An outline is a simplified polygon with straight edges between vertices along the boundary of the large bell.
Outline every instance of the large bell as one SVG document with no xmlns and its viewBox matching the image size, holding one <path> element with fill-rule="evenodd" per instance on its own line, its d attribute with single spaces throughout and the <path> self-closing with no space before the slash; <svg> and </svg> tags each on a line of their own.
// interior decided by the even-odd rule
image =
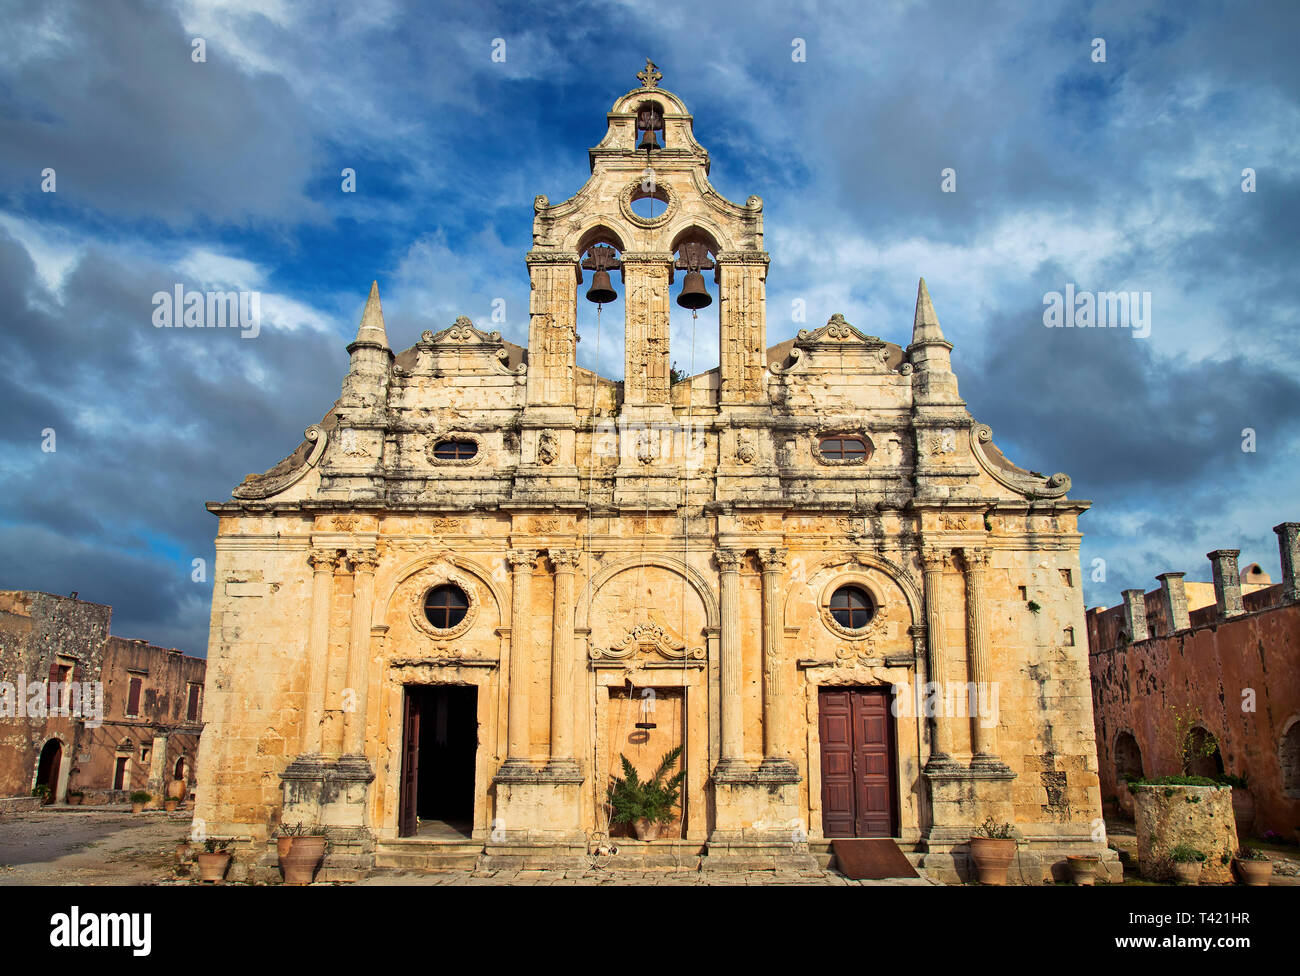
<svg viewBox="0 0 1300 976">
<path fill-rule="evenodd" d="M 607 271 L 601 270 L 593 274 L 591 286 L 586 294 L 587 301 L 601 305 L 614 301 L 618 294 L 613 290 L 610 276 Z"/>
<path fill-rule="evenodd" d="M 657 137 L 654 129 L 646 129 L 643 133 L 640 143 L 638 145 L 638 150 L 644 150 L 649 151 L 661 148 L 657 140 Z"/>
<path fill-rule="evenodd" d="M 706 288 L 702 274 L 698 271 L 692 270 L 686 274 L 681 292 L 677 299 L 677 305 L 694 311 L 710 306 L 712 299 Z"/>
</svg>

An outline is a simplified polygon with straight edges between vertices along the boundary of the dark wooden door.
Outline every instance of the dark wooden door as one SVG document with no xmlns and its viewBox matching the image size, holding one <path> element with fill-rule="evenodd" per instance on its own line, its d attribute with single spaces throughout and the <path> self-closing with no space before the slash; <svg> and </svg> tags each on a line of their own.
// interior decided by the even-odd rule
<svg viewBox="0 0 1300 976">
<path fill-rule="evenodd" d="M 417 806 L 418 798 L 418 765 L 420 734 L 420 696 L 407 687 L 404 695 L 403 743 L 399 822 L 399 836 L 414 836 L 418 828 Z"/>
<path fill-rule="evenodd" d="M 822 689 L 819 695 L 819 727 L 821 746 L 823 832 L 826 837 L 889 837 L 895 835 L 894 745 L 889 688 L 847 688 L 843 689 Z"/>
</svg>

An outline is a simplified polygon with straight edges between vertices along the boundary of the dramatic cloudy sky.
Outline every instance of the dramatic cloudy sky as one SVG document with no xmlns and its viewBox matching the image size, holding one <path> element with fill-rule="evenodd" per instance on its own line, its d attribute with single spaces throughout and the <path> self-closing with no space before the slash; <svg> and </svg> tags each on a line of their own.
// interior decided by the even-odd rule
<svg viewBox="0 0 1300 976">
<path fill-rule="evenodd" d="M 871 335 L 907 342 L 918 275 L 926 276 L 970 410 L 1022 466 L 1072 475 L 1075 495 L 1096 503 L 1084 519 L 1083 565 L 1105 559 L 1105 581 L 1086 580 L 1088 605 L 1117 603 L 1119 592 L 1174 567 L 1208 580 L 1207 550 L 1233 546 L 1277 574 L 1274 523 L 1298 517 L 1296 231 L 1300 224 L 1298 5 L 1283 3 L 1024 2 L 669 3 L 459 4 L 5 0 L 0 38 L 0 319 L 5 349 L 0 412 L 0 587 L 70 592 L 114 606 L 113 631 L 204 653 L 211 584 L 191 582 L 192 559 L 211 559 L 215 520 L 202 505 L 282 458 L 336 398 L 369 282 L 379 279 L 391 342 L 401 349 L 461 314 L 487 321 L 494 299 L 505 299 L 505 336 L 524 342 L 532 197 L 568 198 L 588 176 L 586 150 L 603 136 L 605 114 L 649 56 L 691 108 L 719 190 L 737 202 L 756 192 L 766 201 L 771 343 L 793 334 L 792 302 L 802 298 L 815 325 L 837 310 Z M 227 330 L 154 329 L 150 296 L 179 283 L 190 289 L 239 288 L 261 292 L 263 329 L 255 340 Z M 1043 296 L 1070 283 L 1082 290 L 1151 292 L 1151 333 L 1044 328 Z M 675 319 L 672 358 L 697 372 L 717 364 L 716 340 Z M 622 374 L 617 337 L 601 334 L 601 371 Z M 595 321 L 583 303 L 583 362 L 595 366 Z M 956 170 L 957 193 L 940 192 L 941 169 Z M 357 193 L 341 192 L 342 168 L 357 171 Z M 1243 169 L 1256 170 L 1257 192 L 1242 192 Z M 44 169 L 56 170 L 56 193 L 41 192 Z M 206 63 L 191 60 L 193 38 L 205 40 Z M 1106 41 L 1105 63 L 1091 60 L 1096 37 Z"/>
</svg>

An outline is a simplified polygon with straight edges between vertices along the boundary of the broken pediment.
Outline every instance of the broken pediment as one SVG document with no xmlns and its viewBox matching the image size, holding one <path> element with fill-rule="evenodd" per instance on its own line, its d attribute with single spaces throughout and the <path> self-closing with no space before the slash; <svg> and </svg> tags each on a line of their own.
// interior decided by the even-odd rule
<svg viewBox="0 0 1300 976">
<path fill-rule="evenodd" d="M 595 666 L 624 665 L 635 661 L 638 665 L 647 667 L 662 666 L 666 663 L 680 666 L 703 667 L 706 655 L 703 647 L 688 647 L 687 642 L 661 625 L 645 621 L 630 628 L 622 638 L 606 647 L 593 646 L 590 655 Z"/>
</svg>

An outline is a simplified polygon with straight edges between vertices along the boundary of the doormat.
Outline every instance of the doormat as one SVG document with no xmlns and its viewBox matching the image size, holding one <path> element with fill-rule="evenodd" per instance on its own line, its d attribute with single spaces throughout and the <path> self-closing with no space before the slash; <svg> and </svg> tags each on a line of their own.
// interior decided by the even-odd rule
<svg viewBox="0 0 1300 976">
<path fill-rule="evenodd" d="M 840 873 L 853 880 L 877 880 L 899 878 L 915 878 L 919 876 L 896 843 L 890 838 L 848 839 L 832 839 L 832 846 Z"/>
</svg>

